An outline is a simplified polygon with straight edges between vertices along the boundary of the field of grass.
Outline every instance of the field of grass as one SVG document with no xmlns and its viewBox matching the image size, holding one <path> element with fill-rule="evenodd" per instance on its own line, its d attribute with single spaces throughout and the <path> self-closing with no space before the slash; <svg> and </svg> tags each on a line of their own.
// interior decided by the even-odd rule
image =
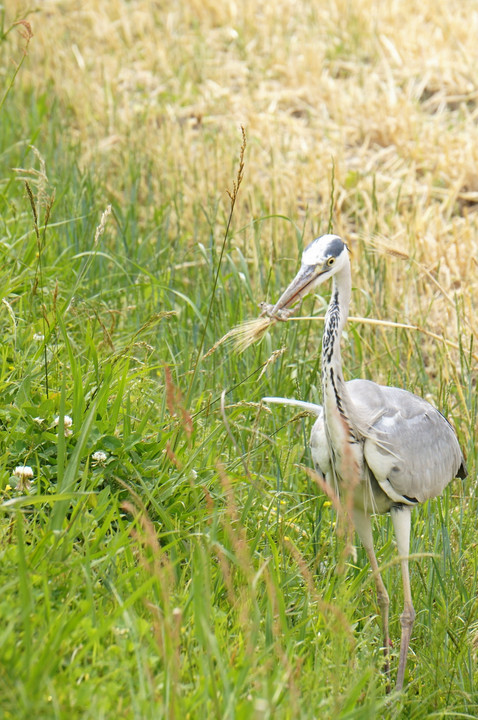
<svg viewBox="0 0 478 720">
<path fill-rule="evenodd" d="M 477 366 L 478 240 L 478 83 L 476 71 L 477 0 L 286 2 L 191 0 L 45 0 L 32 6 L 13 0 L 0 7 L 0 670 L 0 718 L 264 720 L 475 718 L 478 714 Z M 286 407 L 263 408 L 260 398 L 273 394 L 320 401 L 319 365 L 321 320 L 328 294 L 304 301 L 300 319 L 271 328 L 261 343 L 239 354 L 227 342 L 208 352 L 231 327 L 258 315 L 258 302 L 275 300 L 295 273 L 301 248 L 330 225 L 351 245 L 354 284 L 351 321 L 342 340 L 346 378 L 363 377 L 408 388 L 434 402 L 454 423 L 468 462 L 469 478 L 453 482 L 440 498 L 414 510 L 410 567 L 416 618 L 403 693 L 385 696 L 378 604 L 366 557 L 360 545 L 350 554 L 330 503 L 306 472 L 311 418 Z M 397 670 L 402 589 L 390 519 L 382 516 L 373 522 L 379 560 L 391 599 L 392 672 Z M 246 138 L 242 183 L 239 176 L 243 125 Z M 22 466 L 32 467 L 32 479 L 14 473 Z"/>
</svg>

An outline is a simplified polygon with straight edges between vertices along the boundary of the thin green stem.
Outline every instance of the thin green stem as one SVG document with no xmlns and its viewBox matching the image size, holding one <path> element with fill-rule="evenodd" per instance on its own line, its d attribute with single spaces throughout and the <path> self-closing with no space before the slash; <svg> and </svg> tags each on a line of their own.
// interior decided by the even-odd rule
<svg viewBox="0 0 478 720">
<path fill-rule="evenodd" d="M 219 256 L 207 313 L 198 348 L 197 355 L 193 371 L 187 392 L 185 406 L 187 407 L 189 403 L 197 374 L 204 344 L 207 330 L 210 320 L 218 282 L 222 261 L 224 254 L 231 224 L 238 193 L 243 178 L 244 166 L 244 155 L 246 147 L 246 136 L 244 128 L 241 126 L 242 136 L 242 142 L 240 152 L 239 166 L 236 179 L 233 183 L 233 192 L 227 191 L 230 199 L 230 209 Z"/>
</svg>

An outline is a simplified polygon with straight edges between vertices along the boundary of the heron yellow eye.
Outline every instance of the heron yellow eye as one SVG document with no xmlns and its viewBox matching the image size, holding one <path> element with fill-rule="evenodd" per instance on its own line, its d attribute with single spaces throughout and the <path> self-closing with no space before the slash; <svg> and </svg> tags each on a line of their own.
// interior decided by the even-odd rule
<svg viewBox="0 0 478 720">
<path fill-rule="evenodd" d="M 327 261 L 327 266 L 331 267 L 332 266 L 334 265 L 335 261 L 335 257 L 329 257 Z"/>
</svg>

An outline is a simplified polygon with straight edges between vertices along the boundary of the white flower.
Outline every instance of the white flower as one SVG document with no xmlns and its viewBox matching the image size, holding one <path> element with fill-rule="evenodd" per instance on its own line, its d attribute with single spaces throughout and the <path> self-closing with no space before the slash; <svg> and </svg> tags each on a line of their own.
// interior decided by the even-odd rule
<svg viewBox="0 0 478 720">
<path fill-rule="evenodd" d="M 14 469 L 13 474 L 17 479 L 17 489 L 23 492 L 29 490 L 31 486 L 31 482 L 30 482 L 33 477 L 33 469 L 29 466 L 18 466 Z"/>
<path fill-rule="evenodd" d="M 67 428 L 71 427 L 73 422 L 71 417 L 67 415 L 65 415 L 63 420 L 64 422 L 64 427 Z M 60 418 L 59 416 L 56 416 L 54 422 L 55 426 L 59 424 Z"/>
<path fill-rule="evenodd" d="M 71 417 L 69 415 L 65 415 L 63 419 L 64 429 L 64 433 L 65 437 L 71 436 L 72 434 L 72 430 L 70 429 L 72 425 L 73 421 Z M 56 426 L 59 424 L 60 418 L 59 416 L 56 416 L 54 420 L 54 425 Z"/>
<path fill-rule="evenodd" d="M 42 342 L 44 339 L 44 335 L 41 333 L 35 333 L 33 336 L 33 340 L 37 342 Z"/>
<path fill-rule="evenodd" d="M 29 479 L 33 478 L 33 469 L 29 466 L 17 466 L 14 470 L 13 474 L 17 477 L 21 479 Z"/>
<path fill-rule="evenodd" d="M 94 465 L 104 465 L 108 457 L 106 453 L 100 450 L 98 450 L 93 453 L 91 457 Z"/>
</svg>

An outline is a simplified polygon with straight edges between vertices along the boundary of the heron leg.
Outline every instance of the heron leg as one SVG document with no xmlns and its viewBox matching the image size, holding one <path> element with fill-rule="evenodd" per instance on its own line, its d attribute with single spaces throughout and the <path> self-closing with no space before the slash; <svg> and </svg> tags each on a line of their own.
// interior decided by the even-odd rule
<svg viewBox="0 0 478 720">
<path fill-rule="evenodd" d="M 413 606 L 411 593 L 408 561 L 410 541 L 411 515 L 411 507 L 404 505 L 397 505 L 392 507 L 391 512 L 391 517 L 396 537 L 398 554 L 400 559 L 402 575 L 404 600 L 404 610 L 400 618 L 402 627 L 401 636 L 399 664 L 397 676 L 396 689 L 400 691 L 403 687 L 405 670 L 410 640 L 415 617 L 415 611 Z"/>
<path fill-rule="evenodd" d="M 390 674 L 389 651 L 390 642 L 389 635 L 389 597 L 381 576 L 373 545 L 373 539 L 370 515 L 367 514 L 355 507 L 353 513 L 353 520 L 355 529 L 367 554 L 369 560 L 375 583 L 378 603 L 380 608 L 382 622 L 384 641 L 384 654 L 385 662 L 384 669 L 387 676 L 387 685 L 386 692 L 390 693 Z"/>
</svg>

